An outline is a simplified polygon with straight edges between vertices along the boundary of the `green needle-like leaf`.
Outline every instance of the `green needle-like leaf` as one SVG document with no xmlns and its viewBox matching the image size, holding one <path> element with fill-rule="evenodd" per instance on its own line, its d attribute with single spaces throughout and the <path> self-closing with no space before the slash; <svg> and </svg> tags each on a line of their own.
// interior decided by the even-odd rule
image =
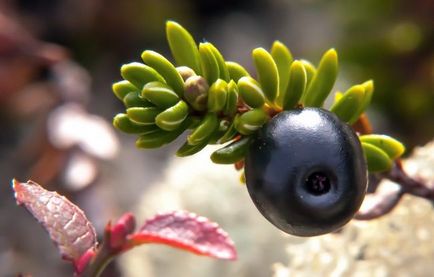
<svg viewBox="0 0 434 277">
<path fill-rule="evenodd" d="M 283 96 L 287 90 L 288 83 L 289 79 L 289 73 L 290 67 L 293 61 L 293 57 L 290 51 L 283 43 L 279 41 L 275 41 L 272 46 L 271 50 L 271 54 L 276 64 L 278 70 L 279 78 L 279 91 L 276 102 L 282 107 Z"/>
<path fill-rule="evenodd" d="M 154 81 L 158 81 L 164 83 L 165 83 L 165 80 L 156 70 L 149 66 L 136 62 L 131 62 L 133 63 L 126 64 L 121 67 L 121 76 L 132 84 L 140 90 L 141 90 L 146 83 Z"/>
<path fill-rule="evenodd" d="M 204 116 L 204 117 L 199 125 L 193 131 L 187 138 L 188 143 L 191 145 L 196 145 L 200 143 L 208 140 L 214 132 L 219 126 L 219 122 L 216 114 L 214 113 L 209 113 Z"/>
<path fill-rule="evenodd" d="M 235 62 L 230 61 L 226 61 L 225 63 L 229 73 L 230 79 L 234 80 L 236 83 L 242 77 L 246 76 L 250 76 L 246 69 L 239 64 Z"/>
<path fill-rule="evenodd" d="M 341 98 L 342 98 L 344 94 L 342 92 L 338 91 L 335 93 L 334 100 L 333 105 L 334 105 L 338 102 L 339 102 Z"/>
<path fill-rule="evenodd" d="M 392 159 L 381 149 L 369 143 L 362 142 L 362 146 L 366 160 L 367 160 L 368 170 L 371 172 L 378 172 L 385 171 L 389 170 L 392 166 Z"/>
<path fill-rule="evenodd" d="M 154 125 L 156 116 L 161 112 L 161 110 L 155 107 L 131 107 L 133 108 L 128 108 L 126 111 L 128 116 L 131 121 L 139 125 Z"/>
<path fill-rule="evenodd" d="M 219 149 L 212 153 L 211 159 L 214 163 L 221 164 L 232 164 L 244 159 L 246 153 L 250 144 L 251 138 L 249 137 L 245 137 L 241 139 L 231 143 L 223 148 Z"/>
<path fill-rule="evenodd" d="M 223 144 L 233 139 L 238 133 L 237 129 L 235 127 L 235 123 L 238 119 L 239 115 L 237 114 L 232 122 L 228 128 L 225 133 L 218 141 L 219 144 Z"/>
<path fill-rule="evenodd" d="M 179 24 L 173 21 L 167 21 L 166 26 L 166 34 L 167 40 L 173 56 L 175 60 L 178 65 L 183 65 L 187 66 L 195 71 L 199 76 L 201 73 L 200 58 L 198 49 L 197 45 L 192 36 L 188 31 Z"/>
<path fill-rule="evenodd" d="M 362 82 L 362 86 L 364 86 L 365 90 L 365 92 L 372 95 L 372 94 L 374 90 L 374 82 L 373 80 L 369 80 L 367 81 L 363 83 Z"/>
<path fill-rule="evenodd" d="M 306 60 L 300 60 L 304 67 L 306 71 L 307 78 L 306 85 L 306 89 L 309 86 L 311 81 L 313 77 L 316 73 L 316 69 L 314 65 L 308 61 Z"/>
<path fill-rule="evenodd" d="M 238 96 L 238 87 L 234 80 L 231 80 L 228 85 L 227 88 L 228 88 L 228 92 L 225 106 L 223 111 L 225 115 L 232 116 L 237 112 Z"/>
<path fill-rule="evenodd" d="M 225 106 L 228 92 L 227 84 L 225 80 L 218 79 L 217 81 L 213 83 L 208 92 L 208 111 L 211 112 L 218 112 L 222 111 Z"/>
<path fill-rule="evenodd" d="M 145 63 L 153 68 L 163 76 L 167 84 L 172 87 L 175 92 L 182 98 L 184 90 L 184 84 L 183 80 L 181 76 L 178 72 L 173 64 L 162 55 L 154 51 L 147 50 L 142 53 L 141 58 Z"/>
<path fill-rule="evenodd" d="M 250 77 L 243 77 L 239 79 L 238 84 L 239 94 L 243 100 L 246 104 L 253 108 L 259 108 L 263 106 L 265 102 L 265 96 L 260 84 L 254 79 Z"/>
<path fill-rule="evenodd" d="M 363 86 L 365 92 L 364 95 L 362 103 L 360 106 L 359 110 L 357 111 L 351 119 L 350 122 L 356 122 L 362 113 L 364 113 L 371 101 L 374 89 L 374 85 L 372 80 L 369 80 L 360 85 Z"/>
<path fill-rule="evenodd" d="M 306 87 L 306 78 L 307 78 L 305 69 L 303 65 L 300 61 L 294 61 L 291 65 L 289 71 L 289 82 L 286 90 L 283 94 L 282 102 L 282 106 L 284 110 L 289 110 L 293 108 L 297 105 Z"/>
<path fill-rule="evenodd" d="M 143 99 L 138 91 L 133 91 L 131 92 L 130 92 L 125 96 L 123 100 L 125 107 L 129 108 L 132 107 L 146 107 L 153 106 L 153 104 L 145 99 Z"/>
<path fill-rule="evenodd" d="M 160 113 L 155 119 L 155 123 L 162 129 L 168 131 L 172 131 L 178 128 L 187 117 L 188 115 L 188 107 L 187 103 L 181 100 L 176 104 Z"/>
<path fill-rule="evenodd" d="M 363 113 L 369 105 L 372 99 L 373 94 L 374 90 L 374 84 L 373 80 L 370 80 L 365 82 L 361 85 L 364 87 L 365 91 L 365 95 L 361 109 L 359 112 L 359 113 Z"/>
<path fill-rule="evenodd" d="M 357 121 L 357 115 L 359 110 L 362 105 L 365 94 L 365 88 L 361 85 L 355 85 L 345 92 L 338 102 L 332 105 L 330 110 L 336 114 L 341 120 L 350 124 L 353 124 L 356 119 Z"/>
<path fill-rule="evenodd" d="M 279 78 L 277 66 L 271 54 L 267 52 L 264 48 L 257 48 L 252 51 L 252 55 L 258 76 L 259 82 L 267 100 L 271 103 L 273 103 L 277 96 L 279 88 Z"/>
<path fill-rule="evenodd" d="M 171 132 L 165 131 L 161 129 L 157 131 L 152 133 L 141 135 L 136 141 L 136 147 L 140 148 L 149 149 L 162 147 L 164 145 L 176 139 L 176 132 Z"/>
<path fill-rule="evenodd" d="M 136 124 L 130 120 L 126 114 L 124 114 L 120 113 L 115 116 L 113 120 L 113 126 L 122 131 L 123 132 L 131 134 L 145 134 L 154 132 L 160 129 L 157 126 L 153 125 L 145 126 Z"/>
<path fill-rule="evenodd" d="M 399 158 L 405 151 L 405 147 L 402 143 L 395 139 L 386 135 L 370 134 L 368 135 L 363 135 L 359 137 L 360 141 L 363 143 L 368 143 L 377 147 L 384 151 L 392 160 Z"/>
<path fill-rule="evenodd" d="M 264 125 L 268 120 L 268 116 L 266 112 L 264 110 L 260 109 L 253 109 L 239 116 L 235 122 L 235 127 L 238 131 L 240 133 L 244 135 L 248 135 L 252 134 Z"/>
<path fill-rule="evenodd" d="M 159 108 L 164 109 L 168 108 L 174 105 L 179 102 L 179 97 L 168 85 L 158 82 L 150 82 L 143 87 L 142 93 L 142 97 L 148 100 Z"/>
<path fill-rule="evenodd" d="M 317 107 L 321 107 L 332 89 L 334 84 L 337 77 L 338 69 L 338 60 L 336 51 L 333 49 L 329 49 L 323 56 L 320 62 L 319 66 L 308 87 L 303 99 L 305 106 Z"/>
<path fill-rule="evenodd" d="M 190 145 L 187 140 L 177 151 L 175 156 L 182 157 L 190 156 L 197 153 L 207 146 L 208 145 L 208 141 L 206 139 L 204 142 L 194 145 Z"/>
<path fill-rule="evenodd" d="M 225 134 L 230 126 L 231 122 L 230 121 L 226 119 L 223 119 L 219 121 L 219 126 L 209 139 L 208 144 L 220 144 L 220 140 Z"/>
<path fill-rule="evenodd" d="M 119 100 L 123 101 L 124 97 L 130 92 L 135 91 L 139 91 L 139 89 L 137 88 L 127 80 L 124 80 L 117 82 L 112 85 L 112 89 L 115 95 Z"/>
<path fill-rule="evenodd" d="M 157 148 L 169 143 L 175 140 L 179 136 L 188 128 L 191 123 L 191 119 L 190 121 L 188 117 L 181 125 L 179 128 L 173 131 L 165 131 L 160 129 L 156 132 L 151 133 L 142 135 L 136 140 L 136 147 L 141 148 Z"/>
<path fill-rule="evenodd" d="M 230 80 L 229 72 L 226 66 L 226 64 L 223 56 L 217 48 L 212 44 L 208 42 L 207 42 L 203 44 L 205 44 L 209 46 L 209 48 L 213 54 L 216 59 L 219 69 L 219 78 L 226 81 L 227 82 L 231 81 Z"/>
<path fill-rule="evenodd" d="M 201 66 L 203 74 L 203 76 L 207 79 L 209 84 L 213 83 L 218 79 L 220 75 L 220 71 L 218 63 L 216 58 L 213 53 L 213 51 L 210 45 L 206 43 L 200 43 L 199 46 L 199 52 L 201 60 Z"/>
</svg>

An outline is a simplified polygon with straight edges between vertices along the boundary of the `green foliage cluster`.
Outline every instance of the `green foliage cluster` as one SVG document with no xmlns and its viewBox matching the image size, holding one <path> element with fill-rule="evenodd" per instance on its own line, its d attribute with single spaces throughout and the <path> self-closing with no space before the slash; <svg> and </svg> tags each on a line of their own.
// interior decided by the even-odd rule
<svg viewBox="0 0 434 277">
<path fill-rule="evenodd" d="M 230 164 L 243 160 L 252 137 L 272 116 L 284 110 L 306 107 L 323 107 L 325 101 L 331 92 L 338 73 L 338 55 L 334 49 L 326 50 L 317 67 L 305 60 L 295 60 L 290 51 L 283 43 L 275 40 L 269 52 L 263 48 L 255 48 L 252 53 L 257 78 L 253 78 L 244 67 L 234 61 L 226 61 L 220 51 L 211 42 L 196 43 L 190 33 L 176 22 L 168 21 L 166 25 L 166 36 L 177 67 L 159 53 L 147 50 L 140 55 L 144 63 L 134 62 L 121 66 L 121 75 L 125 79 L 112 85 L 114 93 L 125 105 L 126 111 L 115 116 L 113 122 L 114 126 L 123 132 L 138 135 L 136 145 L 140 148 L 157 148 L 171 142 L 187 130 L 191 130 L 186 141 L 178 150 L 176 154 L 182 157 L 197 153 L 209 144 L 228 144 L 211 155 L 212 162 Z M 370 103 L 374 89 L 373 80 L 350 87 L 345 93 L 337 92 L 330 110 L 336 114 L 341 120 L 349 124 L 356 123 Z M 389 170 L 393 160 L 398 158 L 404 153 L 404 146 L 393 138 L 383 135 L 362 135 L 360 138 L 368 164 L 368 169 L 373 172 Z"/>
</svg>

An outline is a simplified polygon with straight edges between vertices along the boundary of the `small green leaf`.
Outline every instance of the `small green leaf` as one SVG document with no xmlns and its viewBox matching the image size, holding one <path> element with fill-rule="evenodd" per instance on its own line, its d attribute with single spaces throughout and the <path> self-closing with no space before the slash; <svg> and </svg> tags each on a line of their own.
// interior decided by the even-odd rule
<svg viewBox="0 0 434 277">
<path fill-rule="evenodd" d="M 223 136 L 217 141 L 219 144 L 223 144 L 233 139 L 238 133 L 237 129 L 235 127 L 235 123 L 238 119 L 239 115 L 237 114 L 232 122 L 228 128 Z"/>
<path fill-rule="evenodd" d="M 136 140 L 136 147 L 141 148 L 157 148 L 169 143 L 173 141 L 183 133 L 188 127 L 191 123 L 188 117 L 181 125 L 179 128 L 173 131 L 165 131 L 160 129 L 156 132 L 151 133 L 142 135 Z"/>
<path fill-rule="evenodd" d="M 246 153 L 250 144 L 251 138 L 249 137 L 245 137 L 241 139 L 236 141 L 235 141 L 224 147 L 213 152 L 211 156 L 211 160 L 215 163 L 220 164 L 232 164 L 244 159 Z"/>
<path fill-rule="evenodd" d="M 212 44 L 208 42 L 204 43 L 207 45 L 208 45 L 213 54 L 216 59 L 219 69 L 219 78 L 227 82 L 231 81 L 230 80 L 229 72 L 226 66 L 226 64 L 223 56 L 217 48 Z"/>
<path fill-rule="evenodd" d="M 372 99 L 373 94 L 374 90 L 374 84 L 373 80 L 369 80 L 361 84 L 364 87 L 365 91 L 365 95 L 361 109 L 360 114 L 364 112 L 369 105 Z"/>
<path fill-rule="evenodd" d="M 117 82 L 112 85 L 112 89 L 115 95 L 119 100 L 123 101 L 124 97 L 130 92 L 135 91 L 139 91 L 139 89 L 137 88 L 127 80 L 124 80 Z"/>
<path fill-rule="evenodd" d="M 321 107 L 332 89 L 334 84 L 337 77 L 338 69 L 338 60 L 336 51 L 333 49 L 329 49 L 323 56 L 321 60 L 317 70 L 310 83 L 304 96 L 304 102 L 305 106 L 317 107 Z"/>
<path fill-rule="evenodd" d="M 230 121 L 226 119 L 222 119 L 219 123 L 219 126 L 209 139 L 208 144 L 220 144 L 220 140 L 222 136 L 224 136 L 230 126 L 231 122 Z"/>
<path fill-rule="evenodd" d="M 370 134 L 368 135 L 363 135 L 359 137 L 360 141 L 363 143 L 368 143 L 377 147 L 384 151 L 392 160 L 399 158 L 405 151 L 405 147 L 402 143 L 395 139 L 386 135 Z"/>
<path fill-rule="evenodd" d="M 344 94 L 342 92 L 338 91 L 335 93 L 334 100 L 333 105 L 334 105 L 341 100 Z"/>
<path fill-rule="evenodd" d="M 160 54 L 154 51 L 147 50 L 142 53 L 141 58 L 145 63 L 153 68 L 163 76 L 169 86 L 172 87 L 175 92 L 181 97 L 183 96 L 183 92 L 184 84 L 183 80 L 181 76 L 178 72 L 173 64 Z"/>
<path fill-rule="evenodd" d="M 238 96 L 238 87 L 234 80 L 231 80 L 228 84 L 228 91 L 226 103 L 223 111 L 225 115 L 233 117 L 232 116 L 237 112 Z"/>
<path fill-rule="evenodd" d="M 307 75 L 306 82 L 306 89 L 309 86 L 311 81 L 313 77 L 316 73 L 316 69 L 314 65 L 308 61 L 306 60 L 300 60 L 304 67 L 306 71 L 306 77 Z"/>
<path fill-rule="evenodd" d="M 113 120 L 113 126 L 120 130 L 120 131 L 131 134 L 142 134 L 151 133 L 156 131 L 160 129 L 157 126 L 153 125 L 145 126 L 136 124 L 130 120 L 126 114 L 124 114 L 120 113 L 115 116 Z"/>
<path fill-rule="evenodd" d="M 373 80 L 369 80 L 367 81 L 363 83 L 362 84 L 363 87 L 364 85 L 365 91 L 366 92 L 370 94 L 372 94 L 374 90 L 374 82 Z"/>
<path fill-rule="evenodd" d="M 389 170 L 392 166 L 392 159 L 381 149 L 369 143 L 361 142 L 362 146 L 366 160 L 367 160 L 368 170 L 371 172 L 378 172 L 385 171 Z"/>
<path fill-rule="evenodd" d="M 192 155 L 197 153 L 207 146 L 208 145 L 208 141 L 206 139 L 204 142 L 194 145 L 190 145 L 187 140 L 178 150 L 177 149 L 176 156 L 180 157 L 184 157 Z"/>
<path fill-rule="evenodd" d="M 159 129 L 158 131 L 152 133 L 141 135 L 136 141 L 136 147 L 139 148 L 151 149 L 152 148 L 158 148 L 176 139 L 175 132 L 170 132 Z"/>
<path fill-rule="evenodd" d="M 160 113 L 155 119 L 155 123 L 162 129 L 166 131 L 172 131 L 178 128 L 187 117 L 188 115 L 188 107 L 187 103 L 181 100 L 176 104 Z"/>
<path fill-rule="evenodd" d="M 188 118 L 190 121 L 190 126 L 189 124 L 188 129 L 193 130 L 199 126 L 203 118 L 203 115 L 199 115 L 201 116 L 189 116 Z"/>
<path fill-rule="evenodd" d="M 158 81 L 164 83 L 166 82 L 163 77 L 155 70 L 153 68 L 138 62 L 131 62 L 133 63 L 126 64 L 121 67 L 121 76 L 135 86 L 140 91 L 146 83 L 154 81 Z"/>
<path fill-rule="evenodd" d="M 208 92 L 208 111 L 211 112 L 220 112 L 225 107 L 228 92 L 227 85 L 226 81 L 222 80 L 223 79 L 218 79 L 217 81 L 212 84 Z"/>
<path fill-rule="evenodd" d="M 249 111 L 244 113 L 240 116 L 239 116 L 235 122 L 235 127 L 238 131 L 240 133 L 244 135 L 248 135 L 252 134 L 264 125 L 268 120 L 268 115 L 264 110 L 260 109 L 253 109 Z"/>
<path fill-rule="evenodd" d="M 354 114 L 353 118 L 351 118 L 350 122 L 356 122 L 362 113 L 364 113 L 371 101 L 373 93 L 374 87 L 373 81 L 371 80 L 369 80 L 360 85 L 363 86 L 365 92 L 364 95 L 362 103 L 360 106 L 359 110 Z"/>
<path fill-rule="evenodd" d="M 246 181 L 245 170 L 243 169 L 240 174 L 240 175 L 239 179 L 242 184 L 246 184 Z"/>
<path fill-rule="evenodd" d="M 356 118 L 357 119 L 356 115 L 360 109 L 362 105 L 365 94 L 365 88 L 361 85 L 354 85 L 349 90 L 345 92 L 338 102 L 337 102 L 331 106 L 330 110 L 338 116 L 341 120 L 350 124 L 354 123 L 351 119 Z"/>
<path fill-rule="evenodd" d="M 193 131 L 187 138 L 188 143 L 191 145 L 196 145 L 208 140 L 214 132 L 219 126 L 219 122 L 216 114 L 214 113 L 209 113 L 204 116 L 204 117 L 199 125 Z"/>
<path fill-rule="evenodd" d="M 142 93 L 142 97 L 148 100 L 159 108 L 164 109 L 168 108 L 176 104 L 179 100 L 178 95 L 172 90 L 170 86 L 159 82 L 150 82 L 143 87 Z"/>
<path fill-rule="evenodd" d="M 286 92 L 283 95 L 282 104 L 283 110 L 289 110 L 293 108 L 297 105 L 306 88 L 306 72 L 304 67 L 300 61 L 295 61 L 290 65 L 289 76 L 289 81 Z"/>
<path fill-rule="evenodd" d="M 369 80 L 365 82 L 361 85 L 364 87 L 365 91 L 365 95 L 362 107 L 360 113 L 364 112 L 367 107 L 370 103 L 372 99 L 372 97 L 374 90 L 374 84 L 373 80 Z"/>
<path fill-rule="evenodd" d="M 131 121 L 139 125 L 154 125 L 155 123 L 155 118 L 161 111 L 161 110 L 155 107 L 131 107 L 126 110 L 128 116 Z"/>
<path fill-rule="evenodd" d="M 189 67 L 194 70 L 197 74 L 201 75 L 200 58 L 199 53 L 197 45 L 192 36 L 188 31 L 179 24 L 173 21 L 166 21 L 166 34 L 167 40 L 169 44 L 170 49 L 175 60 L 178 65 L 184 65 Z"/>
<path fill-rule="evenodd" d="M 195 110 L 200 111 L 205 111 L 207 107 L 209 86 L 206 80 L 201 76 L 192 76 L 185 81 L 184 88 L 184 98 Z"/>
<path fill-rule="evenodd" d="M 225 63 L 229 73 L 230 79 L 234 80 L 236 83 L 242 77 L 246 76 L 250 76 L 246 69 L 239 64 L 235 62 L 230 61 L 226 61 Z"/>
<path fill-rule="evenodd" d="M 132 107 L 147 107 L 152 106 L 152 103 L 140 97 L 140 93 L 137 91 L 133 91 L 131 92 L 130 92 L 125 96 L 123 100 L 125 107 L 129 108 Z"/>
<path fill-rule="evenodd" d="M 262 107 L 265 103 L 265 96 L 263 91 L 259 83 L 254 79 L 246 76 L 239 79 L 238 84 L 239 94 L 245 103 L 249 106 L 253 108 L 258 108 Z"/>
<path fill-rule="evenodd" d="M 288 83 L 289 79 L 289 73 L 290 67 L 293 61 L 293 57 L 290 51 L 283 43 L 279 41 L 275 41 L 272 46 L 271 50 L 271 54 L 276 64 L 278 70 L 279 78 L 279 91 L 276 102 L 282 107 L 283 96 L 287 90 Z"/>
<path fill-rule="evenodd" d="M 209 44 L 204 43 L 200 43 L 199 46 L 199 52 L 201 60 L 201 66 L 203 74 L 203 76 L 207 79 L 209 84 L 211 84 L 215 82 L 219 77 L 220 76 L 219 67 L 216 57 L 215 57 L 211 48 Z"/>
<path fill-rule="evenodd" d="M 273 103 L 277 96 L 279 88 L 279 78 L 277 66 L 273 58 L 270 53 L 263 48 L 257 48 L 252 51 L 252 55 L 258 76 L 258 78 L 267 100 L 271 103 Z"/>
</svg>

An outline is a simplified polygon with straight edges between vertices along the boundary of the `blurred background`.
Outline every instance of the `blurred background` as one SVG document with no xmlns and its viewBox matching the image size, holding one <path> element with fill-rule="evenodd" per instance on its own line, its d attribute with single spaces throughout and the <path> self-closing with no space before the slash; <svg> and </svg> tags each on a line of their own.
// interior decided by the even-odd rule
<svg viewBox="0 0 434 277">
<path fill-rule="evenodd" d="M 17 0 L 1 0 L 0 5 L 0 174 L 0 276 L 16 276 L 18 272 L 31 273 L 35 276 L 68 276 L 72 266 L 60 260 L 57 251 L 42 228 L 22 209 L 15 205 L 9 181 L 14 177 L 21 181 L 32 179 L 48 188 L 64 194 L 84 209 L 100 234 L 105 223 L 129 210 L 135 211 L 140 221 L 157 211 L 176 208 L 188 209 L 220 223 L 233 238 L 238 247 L 240 260 L 234 263 L 215 261 L 159 246 L 133 251 L 112 265 L 104 276 L 307 276 L 315 272 L 339 276 L 371 274 L 381 276 L 393 275 L 394 270 L 423 275 L 433 271 L 434 247 L 429 247 L 430 229 L 434 222 L 432 207 L 423 200 L 413 214 L 411 209 L 399 210 L 384 221 L 351 225 L 342 233 L 309 240 L 284 236 L 258 215 L 232 167 L 212 165 L 205 154 L 183 159 L 174 158 L 174 153 L 182 140 L 161 149 L 145 151 L 135 149 L 134 138 L 117 132 L 111 126 L 112 116 L 124 108 L 111 92 L 111 84 L 120 79 L 119 68 L 124 63 L 140 60 L 140 53 L 147 48 L 169 56 L 164 29 L 166 19 L 176 20 L 189 30 L 198 41 L 206 40 L 215 43 L 227 60 L 239 62 L 252 72 L 251 49 L 262 46 L 268 49 L 276 38 L 288 45 L 295 57 L 308 59 L 316 64 L 324 51 L 334 46 L 339 51 L 340 73 L 335 89 L 344 90 L 353 84 L 374 78 L 375 88 L 373 103 L 368 112 L 376 132 L 394 135 L 408 146 L 408 154 L 415 146 L 427 144 L 434 136 L 434 2 L 430 0 L 338 1 L 302 0 L 208 0 L 136 0 L 124 1 L 102 0 L 65 0 L 59 1 Z M 427 247 L 413 252 L 394 244 L 382 252 L 370 247 L 371 243 L 386 241 L 382 227 L 397 233 L 396 240 L 413 249 L 419 243 Z M 418 219 L 422 222 L 415 222 L 404 225 L 405 221 Z M 419 227 L 424 230 L 419 237 L 415 236 Z M 318 256 L 318 252 L 329 253 L 325 256 Z"/>
</svg>

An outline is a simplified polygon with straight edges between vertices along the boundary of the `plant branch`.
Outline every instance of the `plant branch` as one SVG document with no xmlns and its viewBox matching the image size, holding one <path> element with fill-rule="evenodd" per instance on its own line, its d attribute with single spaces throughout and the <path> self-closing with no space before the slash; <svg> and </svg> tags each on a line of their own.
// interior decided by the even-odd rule
<svg viewBox="0 0 434 277">
<path fill-rule="evenodd" d="M 84 272 L 77 276 L 84 277 L 97 277 L 101 275 L 101 274 L 107 266 L 113 259 L 118 253 L 118 252 L 113 249 L 110 245 L 111 237 L 111 224 L 109 223 L 105 228 L 103 241 L 100 247 L 97 251 L 96 255 L 89 265 L 86 268 Z"/>
<path fill-rule="evenodd" d="M 392 211 L 397 205 L 401 199 L 406 193 L 432 201 L 434 201 L 434 187 L 430 186 L 426 183 L 409 176 L 405 171 L 400 160 L 396 160 L 394 165 L 390 171 L 375 175 L 379 180 L 387 179 L 399 185 L 399 189 L 394 191 L 383 193 L 376 190 L 378 184 L 375 184 L 373 189 L 368 197 L 371 197 L 372 203 L 367 209 L 363 210 L 362 209 L 353 217 L 358 220 L 371 220 L 382 216 Z"/>
<path fill-rule="evenodd" d="M 416 196 L 424 198 L 428 200 L 434 201 L 434 187 L 430 187 L 427 183 L 409 176 L 403 168 L 401 160 L 397 160 L 394 165 L 392 169 L 388 172 L 383 174 L 383 178 L 386 178 L 398 184 L 402 187 L 403 192 Z"/>
</svg>

